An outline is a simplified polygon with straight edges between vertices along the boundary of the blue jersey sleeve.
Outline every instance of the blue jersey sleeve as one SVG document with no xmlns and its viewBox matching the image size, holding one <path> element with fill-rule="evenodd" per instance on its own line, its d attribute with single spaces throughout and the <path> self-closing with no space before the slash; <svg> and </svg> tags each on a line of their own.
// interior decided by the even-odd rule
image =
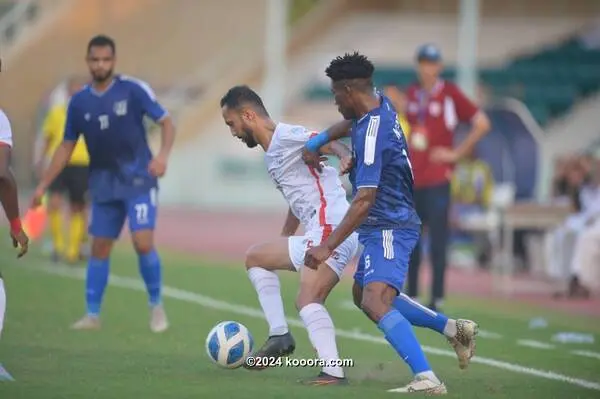
<svg viewBox="0 0 600 399">
<path fill-rule="evenodd" d="M 379 186 L 382 168 L 383 158 L 383 152 L 385 144 L 386 134 L 386 129 L 391 129 L 393 126 L 384 126 L 386 125 L 379 115 L 370 116 L 364 137 L 364 142 L 362 139 L 356 143 L 356 169 L 355 184 L 357 189 L 368 187 L 375 188 Z"/>
<path fill-rule="evenodd" d="M 65 125 L 64 132 L 64 141 L 77 141 L 82 130 L 78 125 L 79 125 L 77 117 L 76 107 L 75 103 L 77 98 L 73 98 L 70 102 L 68 106 Z"/>
<path fill-rule="evenodd" d="M 168 114 L 167 110 L 158 102 L 153 91 L 148 84 L 142 81 L 135 80 L 131 80 L 133 87 L 133 96 L 134 100 L 138 105 L 144 114 L 151 118 L 154 122 L 158 122 L 165 118 Z"/>
</svg>

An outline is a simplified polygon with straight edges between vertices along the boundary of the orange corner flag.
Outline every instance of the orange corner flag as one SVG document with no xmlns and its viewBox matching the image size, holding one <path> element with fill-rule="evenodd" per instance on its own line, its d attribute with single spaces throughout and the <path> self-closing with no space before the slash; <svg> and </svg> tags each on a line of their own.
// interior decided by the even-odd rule
<svg viewBox="0 0 600 399">
<path fill-rule="evenodd" d="M 46 206 L 47 198 L 45 195 L 42 201 L 42 205 L 34 209 L 29 209 L 26 213 L 23 218 L 23 228 L 25 232 L 31 240 L 36 240 L 41 237 L 45 229 L 47 217 L 47 211 Z"/>
</svg>

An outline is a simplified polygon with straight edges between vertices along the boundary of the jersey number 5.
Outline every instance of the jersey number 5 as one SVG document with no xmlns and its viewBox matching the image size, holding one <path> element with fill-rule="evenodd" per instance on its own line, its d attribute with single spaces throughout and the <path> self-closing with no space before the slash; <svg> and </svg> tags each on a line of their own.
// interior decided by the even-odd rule
<svg viewBox="0 0 600 399">
<path fill-rule="evenodd" d="M 109 119 L 108 115 L 104 114 L 99 116 L 98 115 L 98 119 L 100 124 L 100 130 L 104 130 L 108 129 L 109 125 Z"/>
</svg>

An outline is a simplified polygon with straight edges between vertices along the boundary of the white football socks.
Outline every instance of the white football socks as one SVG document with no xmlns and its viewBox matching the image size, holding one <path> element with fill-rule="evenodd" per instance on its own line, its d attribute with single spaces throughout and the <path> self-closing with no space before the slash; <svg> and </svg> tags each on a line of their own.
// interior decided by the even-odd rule
<svg viewBox="0 0 600 399">
<path fill-rule="evenodd" d="M 4 319 L 6 306 L 6 296 L 3 279 L 1 277 L 0 280 L 0 336 L 1 336 L 3 328 Z"/>
<path fill-rule="evenodd" d="M 442 383 L 441 382 L 438 378 L 433 371 L 426 371 L 424 372 L 419 373 L 415 376 L 418 378 L 425 379 L 429 380 L 438 385 Z"/>
<path fill-rule="evenodd" d="M 456 320 L 452 319 L 448 319 L 448 320 L 445 327 L 443 332 L 445 336 L 449 338 L 453 338 L 456 336 L 457 332 Z"/>
<path fill-rule="evenodd" d="M 308 332 L 309 338 L 313 346 L 316 350 L 319 358 L 329 362 L 339 360 L 339 356 L 336 341 L 334 324 L 327 310 L 322 304 L 312 303 L 307 305 L 300 310 L 299 314 Z M 344 377 L 344 371 L 339 365 L 327 364 L 327 367 L 323 367 L 322 371 L 330 375 L 341 378 Z"/>
<path fill-rule="evenodd" d="M 248 270 L 248 275 L 250 280 L 254 286 L 257 293 L 259 301 L 266 318 L 269 325 L 269 336 L 282 335 L 288 333 L 288 326 L 285 317 L 283 303 L 280 290 L 280 282 L 276 273 L 259 267 L 253 267 Z"/>
</svg>

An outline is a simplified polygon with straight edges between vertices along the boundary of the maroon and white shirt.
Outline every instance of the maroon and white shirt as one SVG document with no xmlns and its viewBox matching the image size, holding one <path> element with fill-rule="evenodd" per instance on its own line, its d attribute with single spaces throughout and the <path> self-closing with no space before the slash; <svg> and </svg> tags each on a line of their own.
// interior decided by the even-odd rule
<svg viewBox="0 0 600 399">
<path fill-rule="evenodd" d="M 10 122 L 8 118 L 4 112 L 0 108 L 0 145 L 6 145 L 12 147 L 13 143 L 12 138 L 12 131 Z"/>
<path fill-rule="evenodd" d="M 407 98 L 408 102 L 406 116 L 411 128 L 409 139 L 410 158 L 413 168 L 415 189 L 435 186 L 449 182 L 453 169 L 453 165 L 430 162 L 431 148 L 438 147 L 453 148 L 453 133 L 459 122 L 468 122 L 478 113 L 478 108 L 472 101 L 468 99 L 456 85 L 447 81 L 439 80 L 429 94 L 417 84 L 410 86 L 407 91 Z"/>
</svg>

